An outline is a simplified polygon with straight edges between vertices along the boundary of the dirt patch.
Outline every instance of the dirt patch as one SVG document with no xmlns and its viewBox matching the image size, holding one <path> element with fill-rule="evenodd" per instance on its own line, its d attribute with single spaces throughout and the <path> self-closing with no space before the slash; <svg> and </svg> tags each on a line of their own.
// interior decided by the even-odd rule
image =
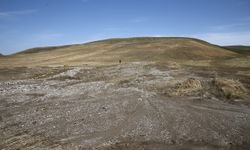
<svg viewBox="0 0 250 150">
<path fill-rule="evenodd" d="M 230 150 L 246 150 L 250 148 L 250 145 L 242 146 L 228 146 L 227 148 L 223 147 L 216 146 L 212 145 L 202 144 L 194 144 L 191 142 L 187 144 L 179 145 L 171 144 L 171 145 L 163 143 L 155 142 L 125 142 L 121 143 L 118 143 L 110 146 L 106 146 L 98 148 L 96 149 L 101 150 L 101 149 L 104 150 L 225 150 L 223 149 Z M 86 148 L 86 150 L 90 150 L 90 148 Z"/>
</svg>

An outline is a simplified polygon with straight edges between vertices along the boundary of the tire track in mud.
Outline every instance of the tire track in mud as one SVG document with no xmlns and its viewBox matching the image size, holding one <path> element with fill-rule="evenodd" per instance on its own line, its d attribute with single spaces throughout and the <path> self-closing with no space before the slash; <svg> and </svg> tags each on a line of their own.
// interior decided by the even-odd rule
<svg viewBox="0 0 250 150">
<path fill-rule="evenodd" d="M 128 113 L 130 114 L 125 114 L 128 116 L 122 120 L 118 125 L 112 127 L 104 131 L 100 131 L 91 133 L 87 133 L 84 135 L 74 136 L 67 138 L 62 139 L 57 142 L 59 142 L 63 144 L 65 143 L 69 143 L 71 141 L 82 141 L 84 140 L 89 141 L 94 140 L 98 140 L 98 142 L 97 141 L 95 145 L 99 145 L 97 143 L 101 143 L 109 142 L 109 140 L 113 140 L 115 136 L 115 139 L 119 141 L 119 138 L 121 138 L 122 131 L 131 123 L 138 119 L 139 117 L 145 113 L 145 109 L 139 105 L 138 103 L 133 112 Z M 115 144 L 114 142 L 113 144 Z"/>
<path fill-rule="evenodd" d="M 191 105 L 188 107 L 201 110 L 205 110 L 215 112 L 215 111 L 218 112 L 230 112 L 242 114 L 243 113 L 250 114 L 250 111 L 245 109 L 244 110 L 231 107 L 227 108 L 229 107 L 224 108 L 220 107 L 221 108 L 216 107 L 218 108 L 209 106 L 201 105 L 192 105 L 191 107 Z"/>
</svg>

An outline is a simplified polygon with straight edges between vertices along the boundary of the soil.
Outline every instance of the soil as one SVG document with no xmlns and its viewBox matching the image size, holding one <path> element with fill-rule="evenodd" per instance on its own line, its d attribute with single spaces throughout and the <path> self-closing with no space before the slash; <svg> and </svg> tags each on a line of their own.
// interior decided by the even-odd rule
<svg viewBox="0 0 250 150">
<path fill-rule="evenodd" d="M 250 149 L 250 129 L 249 76 L 233 75 L 240 80 L 247 91 L 244 97 L 237 97 L 228 98 L 216 93 L 212 83 L 214 76 L 211 69 L 189 68 L 171 68 L 167 66 L 140 62 L 97 67 L 85 65 L 74 67 L 63 66 L 65 67 L 5 68 L 0 69 L 0 149 L 109 149 L 202 149 L 206 150 L 231 149 Z M 217 76 L 231 79 L 232 75 L 223 70 L 216 70 Z M 185 87 L 185 94 L 171 94 L 176 92 L 181 86 Z M 183 86 L 188 80 L 189 86 Z M 199 85 L 194 89 L 192 85 Z M 192 90 L 186 89 L 190 87 Z"/>
</svg>

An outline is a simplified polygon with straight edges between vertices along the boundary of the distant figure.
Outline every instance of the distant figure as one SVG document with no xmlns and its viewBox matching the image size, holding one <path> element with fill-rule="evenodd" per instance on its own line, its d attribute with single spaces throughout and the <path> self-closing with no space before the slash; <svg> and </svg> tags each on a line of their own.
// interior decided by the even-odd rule
<svg viewBox="0 0 250 150">
<path fill-rule="evenodd" d="M 121 60 L 119 60 L 119 64 L 121 64 Z"/>
</svg>

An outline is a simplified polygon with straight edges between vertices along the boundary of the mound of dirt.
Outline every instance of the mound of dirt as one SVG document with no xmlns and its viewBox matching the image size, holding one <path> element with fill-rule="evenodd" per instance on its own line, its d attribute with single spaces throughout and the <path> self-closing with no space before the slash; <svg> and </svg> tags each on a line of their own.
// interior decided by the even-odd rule
<svg viewBox="0 0 250 150">
<path fill-rule="evenodd" d="M 181 96 L 188 95 L 194 92 L 200 91 L 203 88 L 202 85 L 201 81 L 197 79 L 191 78 L 189 78 L 183 82 L 179 83 L 175 86 L 174 91 L 171 93 L 176 96 Z"/>
<path fill-rule="evenodd" d="M 229 79 L 219 78 L 215 78 L 212 82 L 213 85 L 215 86 L 218 96 L 221 96 L 228 99 L 237 98 L 242 98 L 246 96 L 247 92 L 247 90 L 241 82 L 237 80 Z"/>
</svg>

